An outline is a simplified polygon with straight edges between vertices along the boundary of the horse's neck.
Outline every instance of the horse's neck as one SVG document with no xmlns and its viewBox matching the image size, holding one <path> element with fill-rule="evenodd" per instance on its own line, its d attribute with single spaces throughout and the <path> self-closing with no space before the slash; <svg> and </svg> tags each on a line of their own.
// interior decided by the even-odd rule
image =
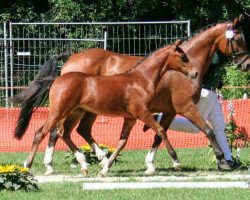
<svg viewBox="0 0 250 200">
<path fill-rule="evenodd" d="M 196 69 L 197 73 L 198 71 L 198 75 L 197 79 L 200 84 L 202 81 L 204 76 L 208 69 L 213 57 L 215 53 L 218 49 L 218 45 L 217 43 L 220 38 L 222 33 L 221 29 L 223 30 L 225 29 L 225 25 L 221 24 L 219 24 L 214 27 L 208 29 L 200 33 L 196 36 L 195 36 L 181 46 L 187 55 L 190 61 Z"/>
<path fill-rule="evenodd" d="M 150 81 L 150 84 L 154 89 L 158 83 L 160 79 L 161 72 L 162 72 L 169 55 L 169 54 L 168 50 L 164 49 L 167 47 L 164 48 L 159 50 L 154 53 L 148 57 L 140 63 L 132 70 L 129 73 L 134 76 L 139 76 L 141 81 L 142 80 L 143 80 L 149 83 Z"/>
</svg>

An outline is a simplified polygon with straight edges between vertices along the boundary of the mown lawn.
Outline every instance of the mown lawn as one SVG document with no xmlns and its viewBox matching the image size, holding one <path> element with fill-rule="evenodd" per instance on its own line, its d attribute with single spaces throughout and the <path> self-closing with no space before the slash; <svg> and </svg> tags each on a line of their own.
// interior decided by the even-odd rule
<svg viewBox="0 0 250 200">
<path fill-rule="evenodd" d="M 16 192 L 6 191 L 0 191 L 1 199 L 26 199 L 44 199 L 53 198 L 53 200 L 60 199 L 117 199 L 121 200 L 126 199 L 176 199 L 245 199 L 249 199 L 250 193 L 250 189 L 238 189 L 236 188 L 230 189 L 159 189 L 119 190 L 85 191 L 82 188 L 82 182 L 65 182 L 61 183 L 37 183 L 41 191 L 37 192 L 30 192 L 20 191 Z M 217 167 L 209 147 L 207 148 L 181 149 L 177 149 L 177 153 L 183 167 L 183 171 L 177 171 L 173 170 L 171 160 L 165 149 L 159 150 L 155 163 L 158 176 L 178 176 L 193 177 L 196 181 L 195 177 L 207 175 L 232 174 L 243 174 L 247 175 L 249 173 L 250 153 L 250 148 L 244 148 L 241 152 L 241 160 L 245 163 L 243 167 L 232 172 L 218 172 Z M 120 162 L 113 166 L 109 174 L 110 177 L 130 177 L 133 181 L 133 177 L 144 176 L 145 165 L 144 160 L 147 150 L 127 150 L 122 152 L 120 159 Z M 80 168 L 71 168 L 65 158 L 66 152 L 56 152 L 54 162 L 55 174 L 74 175 L 80 175 Z M 0 164 L 16 164 L 21 165 L 29 153 L 0 153 Z M 43 165 L 43 153 L 38 153 L 30 172 L 35 175 L 43 175 L 45 168 Z M 100 169 L 97 164 L 89 167 L 90 177 L 96 177 L 98 172 Z"/>
</svg>

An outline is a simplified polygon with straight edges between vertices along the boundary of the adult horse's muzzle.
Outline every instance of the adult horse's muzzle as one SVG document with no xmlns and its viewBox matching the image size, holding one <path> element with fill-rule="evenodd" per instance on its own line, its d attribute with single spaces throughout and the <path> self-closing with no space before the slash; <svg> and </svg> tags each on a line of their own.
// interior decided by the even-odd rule
<svg viewBox="0 0 250 200">
<path fill-rule="evenodd" d="M 197 77 L 198 74 L 196 70 L 193 70 L 188 73 L 188 77 L 192 79 Z"/>
<path fill-rule="evenodd" d="M 239 68 L 243 71 L 245 72 L 249 70 L 250 68 L 250 57 L 248 53 L 247 55 L 246 55 L 239 60 L 235 63 L 237 67 L 238 68 Z"/>
</svg>

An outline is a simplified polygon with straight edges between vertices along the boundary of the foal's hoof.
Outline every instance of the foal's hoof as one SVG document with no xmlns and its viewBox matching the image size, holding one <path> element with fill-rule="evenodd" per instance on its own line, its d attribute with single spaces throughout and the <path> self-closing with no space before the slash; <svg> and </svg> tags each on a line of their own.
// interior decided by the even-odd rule
<svg viewBox="0 0 250 200">
<path fill-rule="evenodd" d="M 54 170 L 52 169 L 48 169 L 45 173 L 44 175 L 51 175 L 52 174 Z"/>
<path fill-rule="evenodd" d="M 173 163 L 173 166 L 175 170 L 182 170 L 182 168 L 181 163 Z"/>
<path fill-rule="evenodd" d="M 98 175 L 98 177 L 103 178 L 107 176 L 107 174 L 103 172 L 99 172 Z"/>
<path fill-rule="evenodd" d="M 151 176 L 155 175 L 155 171 L 157 170 L 153 169 L 148 169 L 143 173 L 147 176 Z"/>
<path fill-rule="evenodd" d="M 88 170 L 86 169 L 81 169 L 81 171 L 84 177 L 87 177 L 88 175 Z"/>
<path fill-rule="evenodd" d="M 99 164 L 102 169 L 108 166 L 109 164 L 108 158 L 106 157 L 104 157 Z"/>
</svg>

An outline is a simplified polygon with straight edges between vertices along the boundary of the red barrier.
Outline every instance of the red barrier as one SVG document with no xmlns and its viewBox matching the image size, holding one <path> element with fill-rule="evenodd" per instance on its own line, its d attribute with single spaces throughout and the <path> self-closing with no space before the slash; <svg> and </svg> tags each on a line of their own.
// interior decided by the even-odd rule
<svg viewBox="0 0 250 200">
<path fill-rule="evenodd" d="M 44 122 L 48 114 L 48 108 L 38 108 L 33 115 L 28 129 L 22 140 L 19 141 L 13 137 L 13 132 L 19 112 L 19 108 L 0 108 L 0 152 L 15 152 L 30 151 L 31 146 L 33 139 L 35 130 L 37 130 Z M 118 118 L 104 117 L 100 116 L 94 125 L 93 130 L 93 136 L 98 142 L 106 145 L 115 147 L 118 140 L 123 120 L 122 118 Z M 208 142 L 203 133 L 196 134 L 168 131 L 169 138 L 174 147 L 181 148 L 206 146 Z M 125 149 L 148 149 L 151 145 L 155 133 L 151 130 L 145 133 L 142 131 L 143 123 L 138 121 L 133 129 Z M 233 103 L 235 111 L 235 120 L 238 126 L 243 127 L 249 135 L 250 133 L 250 99 L 246 100 L 234 100 Z M 74 130 L 72 134 L 73 141 L 79 146 L 87 143 Z M 66 150 L 68 148 L 60 139 L 56 146 L 56 150 Z M 48 140 L 48 136 L 39 147 L 39 151 L 44 151 Z M 228 114 L 227 108 L 228 102 L 224 101 L 222 106 L 225 116 Z"/>
</svg>

